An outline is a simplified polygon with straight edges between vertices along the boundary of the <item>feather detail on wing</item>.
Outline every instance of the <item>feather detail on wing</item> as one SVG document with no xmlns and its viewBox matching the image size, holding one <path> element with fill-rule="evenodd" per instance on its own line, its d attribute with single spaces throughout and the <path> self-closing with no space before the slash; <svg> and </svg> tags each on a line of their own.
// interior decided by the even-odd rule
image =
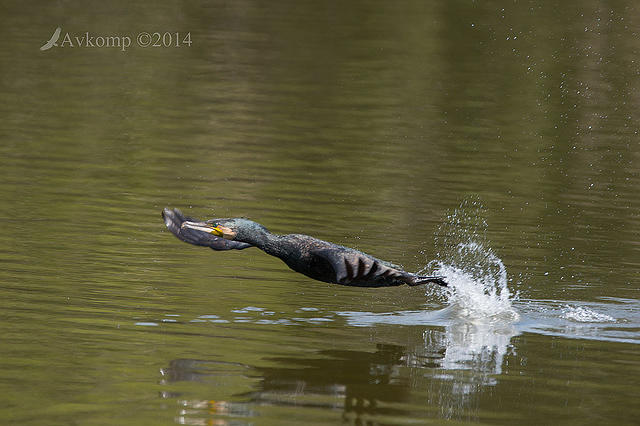
<svg viewBox="0 0 640 426">
<path fill-rule="evenodd" d="M 348 285 L 352 285 L 377 284 L 381 286 L 388 285 L 396 285 L 403 284 L 406 273 L 388 267 L 376 259 L 356 251 L 337 251 L 334 249 L 317 249 L 310 253 L 327 261 L 332 268 L 335 274 L 335 282 L 339 284 Z"/>
<path fill-rule="evenodd" d="M 252 246 L 246 243 L 224 239 L 205 232 L 181 226 L 184 221 L 199 222 L 199 220 L 185 216 L 177 209 L 172 210 L 165 208 L 162 215 L 168 229 L 178 238 L 183 241 L 194 245 L 210 247 L 211 249 L 219 251 L 236 249 L 241 250 Z"/>
</svg>

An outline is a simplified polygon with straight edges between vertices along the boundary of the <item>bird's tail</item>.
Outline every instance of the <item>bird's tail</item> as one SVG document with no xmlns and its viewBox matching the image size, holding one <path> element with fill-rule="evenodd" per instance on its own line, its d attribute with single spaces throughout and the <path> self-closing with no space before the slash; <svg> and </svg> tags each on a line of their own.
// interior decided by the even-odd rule
<svg viewBox="0 0 640 426">
<path fill-rule="evenodd" d="M 428 283 L 433 283 L 437 284 L 441 286 L 448 286 L 447 282 L 443 279 L 446 277 L 440 276 L 415 276 L 415 285 L 418 285 Z"/>
</svg>

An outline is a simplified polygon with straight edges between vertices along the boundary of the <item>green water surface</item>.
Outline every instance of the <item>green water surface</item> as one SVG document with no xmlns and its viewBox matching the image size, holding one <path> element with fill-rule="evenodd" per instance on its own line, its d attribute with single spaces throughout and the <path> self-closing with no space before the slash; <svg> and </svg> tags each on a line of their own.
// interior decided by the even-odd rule
<svg viewBox="0 0 640 426">
<path fill-rule="evenodd" d="M 2 0 L 0 14 L 0 423 L 10 425 L 111 425 L 460 424 L 636 424 L 640 415 L 640 294 L 640 10 L 636 2 L 360 1 L 23 2 Z M 467 199 L 480 200 L 484 226 L 480 237 L 505 266 L 520 320 L 495 327 L 459 317 L 442 292 L 423 288 L 357 289 L 317 282 L 289 271 L 283 263 L 254 249 L 219 253 L 181 243 L 166 230 L 159 214 L 166 205 L 197 217 L 248 216 L 278 233 L 299 232 L 363 250 L 416 271 L 442 256 L 452 233 L 472 225 L 451 215 Z M 129 49 L 62 45 L 63 36 L 80 37 L 88 32 L 91 37 L 132 37 Z M 190 35 L 191 45 L 143 48 L 136 43 L 140 32 Z M 50 50 L 39 50 L 60 26 L 62 38 Z"/>
</svg>

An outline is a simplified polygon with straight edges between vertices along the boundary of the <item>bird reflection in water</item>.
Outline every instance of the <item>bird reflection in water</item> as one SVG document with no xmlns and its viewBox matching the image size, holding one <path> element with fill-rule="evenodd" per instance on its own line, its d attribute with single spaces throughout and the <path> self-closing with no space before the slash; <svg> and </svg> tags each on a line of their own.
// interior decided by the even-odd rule
<svg viewBox="0 0 640 426">
<path fill-rule="evenodd" d="M 291 357 L 271 359 L 284 367 L 261 367 L 254 369 L 261 377 L 259 390 L 246 394 L 254 401 L 263 404 L 290 405 L 305 405 L 309 407 L 329 407 L 343 410 L 344 417 L 360 424 L 360 418 L 381 415 L 399 414 L 393 407 L 395 403 L 401 403 L 410 399 L 411 387 L 402 371 L 408 360 L 406 348 L 394 345 L 378 344 L 375 352 L 369 352 L 342 350 L 332 350 L 320 351 L 315 358 L 304 357 L 298 358 Z"/>
<path fill-rule="evenodd" d="M 481 366 L 474 361 L 463 367 L 454 353 L 447 357 L 448 346 L 453 337 L 440 330 L 415 327 L 413 333 L 421 332 L 421 337 L 412 340 L 419 346 L 408 348 L 400 345 L 378 344 L 374 352 L 343 350 L 318 351 L 313 357 L 303 353 L 298 357 L 281 357 L 264 360 L 277 366 L 253 367 L 230 363 L 184 359 L 172 360 L 169 366 L 162 370 L 164 384 L 182 381 L 194 381 L 238 388 L 230 385 L 229 375 L 235 374 L 244 378 L 254 378 L 258 380 L 252 391 L 240 394 L 226 393 L 244 402 L 197 400 L 181 400 L 180 424 L 223 424 L 227 420 L 237 422 L 244 417 L 248 421 L 260 411 L 262 416 L 268 416 L 268 407 L 289 407 L 340 410 L 344 421 L 354 424 L 378 424 L 378 419 L 398 417 L 419 419 L 427 417 L 466 420 L 477 419 L 480 397 L 484 388 L 496 384 L 491 377 L 496 362 L 501 363 L 502 354 L 494 354 L 490 347 L 478 356 L 490 358 Z M 163 396 L 180 398 L 180 394 L 167 393 Z M 477 371 L 477 367 L 489 369 L 485 371 Z M 257 407 L 266 407 L 264 412 Z"/>
<path fill-rule="evenodd" d="M 181 408 L 179 422 L 183 424 L 208 424 L 205 419 L 194 417 L 204 415 L 221 421 L 226 417 L 249 417 L 255 415 L 252 406 L 290 406 L 342 410 L 345 420 L 351 420 L 355 424 L 375 424 L 362 421 L 362 417 L 401 414 L 397 409 L 392 408 L 394 403 L 406 402 L 409 398 L 411 389 L 400 367 L 405 367 L 411 358 L 404 347 L 393 345 L 378 345 L 375 352 L 328 350 L 319 352 L 314 358 L 302 357 L 272 358 L 267 361 L 284 365 L 280 367 L 247 367 L 245 375 L 260 378 L 257 390 L 233 396 L 248 398 L 251 403 L 201 400 L 197 401 L 180 400 Z M 236 364 L 186 359 L 171 360 L 169 367 L 162 369 L 163 378 L 161 383 L 166 384 L 179 381 L 216 382 L 216 377 L 227 367 L 236 371 Z M 167 392 L 162 395 L 167 398 L 180 396 L 174 393 Z M 437 366 L 425 358 L 422 366 Z M 434 356 L 441 357 L 441 353 Z"/>
<path fill-rule="evenodd" d="M 181 399 L 182 395 L 180 392 L 164 391 L 160 393 L 162 398 L 178 398 L 178 403 L 180 407 L 178 415 L 175 420 L 179 424 L 198 426 L 211 425 L 224 426 L 247 423 L 235 421 L 229 421 L 230 418 L 237 419 L 248 418 L 256 416 L 250 404 L 224 400 L 202 399 Z M 160 370 L 161 376 L 160 385 L 167 385 L 179 382 L 200 382 L 222 387 L 235 377 L 244 377 L 250 368 L 242 364 L 226 362 L 189 359 L 177 359 L 170 361 L 169 366 Z"/>
</svg>

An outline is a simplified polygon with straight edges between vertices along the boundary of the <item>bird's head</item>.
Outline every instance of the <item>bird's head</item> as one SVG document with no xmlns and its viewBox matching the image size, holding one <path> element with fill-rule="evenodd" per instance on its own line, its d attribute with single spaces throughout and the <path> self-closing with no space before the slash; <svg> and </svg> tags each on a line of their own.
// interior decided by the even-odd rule
<svg viewBox="0 0 640 426">
<path fill-rule="evenodd" d="M 230 240 L 236 240 L 243 241 L 243 237 L 244 235 L 253 231 L 257 228 L 265 229 L 263 227 L 255 222 L 242 218 L 227 218 L 223 219 L 211 219 L 204 222 L 196 222 L 186 221 L 182 223 L 181 227 L 206 232 L 219 237 Z"/>
</svg>

